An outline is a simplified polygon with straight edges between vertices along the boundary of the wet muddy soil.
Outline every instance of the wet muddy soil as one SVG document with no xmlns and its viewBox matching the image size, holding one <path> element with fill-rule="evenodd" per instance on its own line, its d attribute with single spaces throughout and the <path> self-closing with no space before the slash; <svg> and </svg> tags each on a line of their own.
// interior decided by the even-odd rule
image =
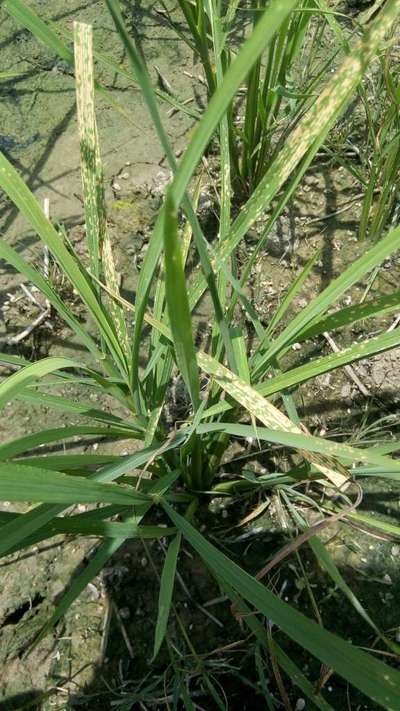
<svg viewBox="0 0 400 711">
<path fill-rule="evenodd" d="M 255 684 L 256 648 L 218 586 L 192 552 L 184 547 L 174 601 L 178 612 L 170 624 L 171 652 L 163 651 L 155 666 L 150 664 L 157 608 L 158 580 L 164 556 L 163 544 L 126 543 L 99 577 L 88 586 L 53 632 L 30 653 L 29 644 L 53 611 L 62 592 L 92 556 L 98 542 L 60 538 L 0 563 L 0 708 L 67 708 L 110 709 L 117 701 L 124 708 L 163 708 L 172 697 L 176 667 L 188 676 L 190 693 L 205 709 L 219 708 L 202 675 L 205 668 L 218 688 L 223 687 L 229 695 L 229 709 L 265 708 L 265 701 Z M 9 19 L 2 16 L 0 39 L 4 71 L 17 72 L 17 77 L 0 83 L 1 147 L 40 199 L 49 197 L 53 219 L 63 224 L 78 253 L 85 259 L 85 249 L 73 80 L 67 66 L 58 61 Z M 262 320 L 267 323 L 290 284 L 317 248 L 321 255 L 292 309 L 299 310 L 367 247 L 356 240 L 360 207 L 357 184 L 347 174 L 321 160 L 313 166 L 277 227 L 252 276 L 249 289 Z M 169 174 L 139 95 L 130 82 L 101 69 L 99 77 L 120 103 L 124 116 L 99 99 L 98 120 L 106 174 L 109 221 L 124 296 L 132 296 L 151 230 Z M 305 423 L 312 431 L 363 442 L 368 437 L 394 436 L 398 428 L 400 349 L 354 366 L 357 374 L 371 394 L 367 398 L 344 372 L 334 372 L 300 387 L 295 397 Z M 324 538 L 345 579 L 376 622 L 393 639 L 399 639 L 400 548 L 396 541 L 379 539 L 339 523 L 328 529 Z M 233 559 L 254 573 L 293 533 L 275 496 L 261 515 L 237 528 L 237 522 L 262 503 L 258 493 L 246 500 L 215 500 L 204 507 L 204 525 L 212 526 L 214 539 Z M 307 550 L 283 564 L 268 580 L 269 586 L 313 616 L 309 587 L 313 590 L 325 625 L 362 646 L 371 647 L 377 640 Z M 12 342 L 40 312 L 21 288 L 22 279 L 2 263 L 0 268 L 1 348 L 32 358 L 44 355 L 81 354 L 77 344 L 62 324 L 51 318 L 16 346 Z M 151 4 L 130 2 L 132 24 L 155 76 L 155 65 L 167 78 L 180 99 L 193 96 L 193 84 L 181 68 L 192 69 L 192 60 L 186 48 L 162 21 Z M 75 18 L 93 23 L 96 47 L 120 60 L 124 59 L 102 1 L 73 0 L 69 2 L 32 0 L 31 6 L 68 33 Z M 43 427 L 71 423 L 71 416 L 18 402 L 6 407 L 0 427 L 0 441 Z M 0 192 L 0 227 L 2 234 L 40 266 L 45 258 L 35 237 Z M 380 481 L 366 484 L 361 511 L 399 523 L 399 491 L 397 485 Z M 373 278 L 364 280 L 342 298 L 341 305 L 360 302 L 367 289 L 370 296 L 394 291 L 400 275 L 400 258 L 394 255 Z M 177 154 L 184 146 L 194 120 L 179 114 L 169 117 L 167 107 L 163 114 Z M 136 444 L 129 440 L 116 446 L 110 442 L 72 442 L 69 451 L 88 451 L 106 455 L 132 452 Z M 285 364 L 300 364 L 308 358 L 329 353 L 331 345 L 324 339 L 289 352 Z M 336 679 L 326 685 L 332 708 L 345 708 L 350 691 Z M 342 347 L 367 333 L 363 324 L 334 336 Z M 207 334 L 209 304 L 205 300 L 198 308 L 195 321 L 201 337 Z M 308 656 L 297 652 L 297 663 L 317 681 L 321 672 Z M 247 466 L 268 466 L 272 458 L 250 450 Z M 383 430 L 372 434 L 368 428 L 373 418 L 388 418 Z M 351 696 L 351 708 L 376 708 L 356 694 Z M 395 319 L 392 315 L 367 328 L 389 328 Z M 205 183 L 202 201 L 212 213 L 208 187 Z M 288 684 L 293 707 L 302 695 Z M 74 306 L 75 295 L 61 282 L 67 300 Z M 251 251 L 257 232 L 250 234 L 244 248 Z M 59 392 L 73 400 L 78 394 L 66 388 Z M 277 639 L 291 653 L 288 643 L 277 631 Z M 193 649 L 184 644 L 181 623 Z"/>
</svg>

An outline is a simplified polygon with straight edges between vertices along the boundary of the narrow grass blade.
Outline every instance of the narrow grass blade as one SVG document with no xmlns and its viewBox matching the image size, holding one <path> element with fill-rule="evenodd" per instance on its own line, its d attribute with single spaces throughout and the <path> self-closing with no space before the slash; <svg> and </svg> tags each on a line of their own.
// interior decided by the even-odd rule
<svg viewBox="0 0 400 711">
<path fill-rule="evenodd" d="M 386 294 L 375 299 L 341 309 L 315 321 L 306 328 L 297 336 L 296 340 L 300 342 L 317 336 L 355 323 L 368 318 L 374 318 L 389 314 L 399 309 L 400 301 L 400 291 L 396 291 L 391 294 Z"/>
<path fill-rule="evenodd" d="M 272 648 L 279 665 L 290 679 L 294 682 L 316 707 L 322 711 L 335 711 L 335 709 L 322 698 L 321 694 L 316 694 L 315 689 L 315 685 L 308 680 L 300 669 L 276 642 L 272 641 Z"/>
<path fill-rule="evenodd" d="M 119 1 L 117 0 L 106 0 L 106 3 L 115 25 L 125 47 L 127 54 L 134 69 L 137 80 L 142 90 L 143 95 L 150 112 L 151 117 L 163 148 L 170 164 L 175 164 L 175 158 L 161 120 L 158 106 L 156 101 L 154 92 L 143 60 L 140 54 L 131 40 L 125 26 L 122 16 Z"/>
<path fill-rule="evenodd" d="M 191 319 L 187 297 L 185 278 L 181 252 L 178 235 L 178 224 L 177 215 L 171 194 L 169 193 L 166 200 L 164 230 L 166 297 L 177 362 L 190 396 L 195 411 L 200 406 L 200 391 L 198 369 L 193 340 Z"/>
<path fill-rule="evenodd" d="M 151 335 L 150 358 L 143 376 L 143 381 L 151 378 L 153 393 L 151 398 L 155 406 L 150 416 L 146 434 L 146 443 L 150 444 L 157 428 L 164 404 L 166 393 L 170 383 L 174 362 L 170 346 L 161 335 L 157 328 L 153 328 Z M 154 303 L 153 316 L 159 320 L 164 319 L 165 297 L 165 285 L 164 270 L 162 270 L 157 281 Z M 183 229 L 181 247 L 183 269 L 185 268 L 192 238 L 193 230 L 188 218 Z M 196 212 L 201 188 L 201 177 L 200 177 L 191 199 L 194 212 Z"/>
<path fill-rule="evenodd" d="M 158 614 L 155 633 L 153 657 L 152 660 L 156 659 L 166 633 L 172 600 L 176 571 L 177 562 L 181 543 L 181 534 L 177 534 L 170 543 L 167 551 L 161 576 L 158 606 Z"/>
<path fill-rule="evenodd" d="M 232 346 L 234 351 L 238 374 L 241 379 L 249 385 L 251 382 L 251 378 L 247 356 L 246 343 L 242 330 L 240 328 L 231 329 Z"/>
<path fill-rule="evenodd" d="M 396 539 L 400 539 L 400 526 L 393 524 L 370 515 L 355 513 L 353 514 L 348 514 L 347 518 L 363 525 L 372 532 L 382 533 L 383 535 L 392 537 Z"/>
<path fill-rule="evenodd" d="M 268 652 L 273 644 L 272 648 L 278 663 L 292 681 L 310 700 L 312 705 L 310 708 L 316 707 L 322 711 L 334 711 L 333 707 L 328 704 L 322 696 L 320 692 L 316 693 L 315 685 L 308 680 L 295 663 L 282 649 L 275 641 L 268 639 L 267 632 L 264 625 L 258 619 L 256 615 L 252 614 L 252 608 L 229 586 L 219 578 L 220 586 L 224 589 L 241 616 L 244 624 L 246 624 L 261 646 Z"/>
<path fill-rule="evenodd" d="M 41 239 L 48 247 L 58 262 L 60 267 L 68 277 L 92 315 L 99 328 L 101 334 L 114 356 L 116 363 L 120 364 L 121 373 L 125 375 L 124 362 L 124 357 L 116 334 L 111 322 L 98 300 L 89 280 L 82 270 L 81 266 L 68 249 L 50 222 L 45 216 L 38 202 L 10 162 L 0 152 L 0 185 L 18 208 Z"/>
<path fill-rule="evenodd" d="M 163 242 L 164 220 L 164 211 L 161 211 L 157 220 L 152 238 L 149 243 L 146 255 L 140 274 L 136 293 L 135 308 L 136 315 L 133 334 L 131 357 L 131 385 L 135 400 L 137 410 L 141 413 L 142 405 L 139 390 L 139 356 L 141 341 L 143 319 L 151 284 L 160 256 Z M 151 118 L 162 147 L 172 170 L 176 168 L 176 160 L 162 123 L 156 98 L 143 58 L 129 35 L 122 17 L 120 6 L 118 0 L 106 0 L 108 9 L 123 43 L 141 89 Z"/>
<path fill-rule="evenodd" d="M 266 332 L 267 337 L 270 338 L 271 334 L 275 329 L 293 302 L 296 296 L 302 289 L 315 263 L 320 256 L 320 252 L 318 250 L 307 262 L 303 269 L 293 282 L 287 292 L 268 325 Z M 260 344 L 260 349 L 262 348 L 262 344 Z"/>
<path fill-rule="evenodd" d="M 102 190 L 102 172 L 99 163 L 97 129 L 95 116 L 94 95 L 93 59 L 92 50 L 92 27 L 83 23 L 74 22 L 74 31 L 75 72 L 76 84 L 77 116 L 80 141 L 81 169 L 84 202 L 86 231 L 86 237 L 92 273 L 99 279 L 100 273 L 100 258 L 103 224 L 102 212 L 104 206 L 98 204 L 99 194 Z"/>
<path fill-rule="evenodd" d="M 201 366 L 208 374 L 212 375 L 221 388 L 227 392 L 233 399 L 244 407 L 255 420 L 260 420 L 267 428 L 283 430 L 293 433 L 301 434 L 302 430 L 272 404 L 261 396 L 256 390 L 247 384 L 226 368 L 202 352 L 198 357 L 198 361 Z M 314 454 L 302 453 L 305 457 L 311 461 L 334 485 L 340 487 L 344 485 L 348 479 L 348 474 L 338 462 L 332 462 L 327 458 L 323 461 Z"/>
<path fill-rule="evenodd" d="M 90 471 L 103 465 L 121 461 L 121 457 L 117 455 L 107 454 L 72 454 L 50 455 L 40 456 L 29 456 L 17 459 L 12 461 L 22 464 L 40 468 L 61 471 L 69 474 L 72 472 L 77 473 L 81 476 L 85 476 Z"/>
<path fill-rule="evenodd" d="M 7 555 L 13 554 L 47 540 L 56 536 L 65 535 L 79 536 L 83 535 L 93 537 L 107 539 L 120 539 L 123 535 L 127 541 L 129 538 L 152 539 L 164 538 L 166 536 L 170 536 L 176 533 L 176 528 L 159 528 L 157 531 L 156 527 L 136 527 L 125 524 L 111 524 L 109 529 L 106 524 L 99 523 L 97 526 L 95 522 L 89 524 L 88 526 L 84 525 L 68 526 L 68 519 L 65 518 L 66 524 L 44 526 L 40 528 L 34 533 L 24 538 L 22 542 L 16 545 L 7 547 Z M 124 509 L 119 515 L 128 513 Z M 12 522 L 8 522 L 3 526 L 10 526 Z M 121 526 L 121 528 L 116 528 L 113 526 Z M 0 528 L 2 534 L 4 528 Z M 18 524 L 19 520 L 14 521 Z"/>
<path fill-rule="evenodd" d="M 139 469 L 150 460 L 154 461 L 158 456 L 177 447 L 182 446 L 186 439 L 185 433 L 177 433 L 175 439 L 167 441 L 163 443 L 156 443 L 133 454 L 125 456 L 118 462 L 105 467 L 101 469 L 88 478 L 104 483 L 114 481 L 124 474 L 135 469 Z M 176 481 L 179 476 L 179 472 L 171 472 L 163 477 L 164 487 L 169 488 Z"/>
<path fill-rule="evenodd" d="M 26 654 L 29 654 L 50 631 L 65 614 L 74 602 L 85 589 L 87 586 L 99 573 L 103 569 L 107 562 L 123 543 L 125 539 L 109 539 L 100 546 L 93 557 L 83 571 L 77 578 L 73 579 L 69 588 L 57 605 L 55 611 L 42 628 L 39 633 L 28 648 Z"/>
<path fill-rule="evenodd" d="M 90 418 L 96 421 L 110 426 L 114 425 L 130 431 L 137 431 L 138 424 L 134 421 L 129 419 L 124 419 L 112 414 L 92 407 L 92 403 L 83 403 L 70 400 L 61 396 L 53 395 L 34 390 L 27 389 L 18 394 L 18 399 L 25 402 L 29 402 L 38 405 L 43 405 L 50 408 L 63 411 L 63 412 Z"/>
<path fill-rule="evenodd" d="M 97 427 L 93 425 L 88 426 L 77 426 L 63 427 L 46 430 L 42 430 L 38 432 L 11 440 L 0 444 L 0 460 L 9 459 L 35 449 L 44 445 L 67 440 L 79 436 L 79 438 L 86 436 L 90 436 L 98 438 L 103 437 L 119 437 L 127 438 L 131 435 L 124 430 L 110 427 Z"/>
<path fill-rule="evenodd" d="M 386 643 L 386 639 L 382 634 L 367 612 L 351 589 L 346 583 L 332 558 L 324 545 L 316 535 L 308 540 L 308 544 L 311 548 L 317 560 L 323 569 L 325 569 L 333 581 L 349 600 L 353 607 L 357 612 L 372 629 L 376 635 Z"/>
<path fill-rule="evenodd" d="M 38 529 L 42 529 L 45 525 L 63 511 L 63 505 L 53 505 L 39 505 L 24 514 L 19 515 L 8 514 L 12 518 L 0 528 L 1 535 L 0 540 L 0 558 L 14 550 L 19 550 L 19 545 L 21 541 L 30 541 L 33 535 Z"/>
<path fill-rule="evenodd" d="M 263 371 L 266 364 L 283 350 L 289 341 L 293 341 L 313 320 L 325 311 L 349 288 L 396 250 L 400 247 L 400 227 L 393 230 L 383 239 L 357 260 L 338 277 L 317 297 L 311 301 L 309 305 L 298 314 L 275 340 L 271 343 L 267 353 L 260 360 L 254 373 L 255 377 Z"/>
<path fill-rule="evenodd" d="M 149 500 L 146 495 L 112 484 L 101 484 L 82 477 L 65 475 L 61 472 L 33 467 L 13 462 L 6 462 L 0 464 L 0 500 L 5 501 L 25 502 L 27 501 L 57 504 L 102 503 L 112 503 L 124 505 L 139 503 Z"/>
<path fill-rule="evenodd" d="M 44 22 L 26 3 L 21 0 L 4 0 L 1 6 L 17 23 L 31 32 L 33 36 L 73 68 L 74 64 L 74 54 L 66 44 L 62 41 L 54 30 L 50 22 Z M 113 108 L 123 115 L 125 119 L 137 129 L 138 128 L 128 111 L 126 111 L 123 105 L 115 99 L 113 95 L 103 86 L 97 82 L 96 87 L 108 104 Z M 126 76 L 132 83 L 132 77 L 110 58 L 100 53 L 96 53 L 96 57 L 104 66 L 108 67 L 117 73 Z M 190 114 L 190 110 L 179 102 L 160 91 L 158 94 L 161 98 L 176 106 L 180 110 L 185 110 Z M 67 35 L 67 39 L 72 42 L 73 38 L 72 33 L 65 33 L 60 30 L 60 34 Z"/>
<path fill-rule="evenodd" d="M 127 401 L 124 392 L 121 390 L 119 381 L 104 378 L 95 371 L 68 359 L 66 365 L 57 365 L 60 361 L 54 361 L 52 366 L 50 362 L 52 359 L 47 358 L 23 368 L 12 376 L 13 380 L 11 381 L 11 376 L 2 381 L 0 387 L 7 389 L 6 383 L 7 381 L 24 383 L 24 394 L 17 394 L 18 397 L 30 399 L 44 402 L 47 397 L 53 398 L 55 403 L 61 402 L 62 398 L 55 396 L 47 396 L 39 392 L 29 391 L 29 389 L 35 387 L 36 383 L 32 384 L 32 374 L 38 373 L 39 377 L 50 372 L 54 372 L 55 380 L 46 380 L 46 387 L 65 385 L 84 385 L 93 387 L 105 394 L 111 395 L 121 402 L 126 407 Z M 57 370 L 64 367 L 73 368 L 86 371 L 88 377 L 81 377 L 68 374 Z M 68 401 L 66 401 L 66 410 L 70 409 Z M 25 374 L 24 372 L 28 366 L 31 369 Z M 135 427 L 135 420 L 131 420 L 131 424 Z M 110 423 L 114 416 L 109 416 Z M 34 370 L 32 365 L 36 365 Z M 73 403 L 71 408 L 74 409 Z M 88 410 L 91 410 L 90 405 Z"/>
<path fill-rule="evenodd" d="M 17 22 L 28 29 L 34 36 L 66 62 L 73 65 L 73 53 L 59 39 L 55 33 L 50 30 L 46 23 L 29 8 L 25 3 L 20 0 L 3 0 L 2 9 L 6 10 Z"/>
<path fill-rule="evenodd" d="M 275 624 L 292 639 L 320 660 L 329 668 L 333 669 L 350 683 L 386 708 L 397 709 L 400 696 L 400 673 L 319 626 L 299 612 L 285 603 L 228 558 L 210 543 L 167 503 L 163 501 L 163 507 L 173 522 L 191 545 L 214 573 L 236 591 L 248 602 Z"/>
<path fill-rule="evenodd" d="M 32 362 L 23 357 L 18 355 L 0 352 L 0 362 L 4 364 L 11 365 L 19 367 L 30 365 Z"/>
<path fill-rule="evenodd" d="M 81 515 L 60 517 L 56 515 L 61 507 L 54 506 L 46 512 L 46 516 L 42 513 L 43 525 L 38 525 L 38 520 L 35 521 L 35 530 L 39 528 L 35 541 L 48 539 L 58 535 L 70 535 L 91 536 L 105 538 L 127 538 L 158 539 L 175 534 L 177 529 L 169 527 L 146 525 L 141 526 L 129 523 L 120 523 L 104 520 L 96 520 L 84 519 Z M 27 539 L 30 533 L 27 525 L 27 521 L 31 513 L 36 512 L 39 507 L 25 514 L 0 513 L 0 533 L 7 542 L 7 546 L 10 547 L 9 534 L 11 530 L 11 522 L 20 527 L 25 524 Z M 0 541 L 0 556 L 2 555 Z M 31 539 L 28 545 L 32 545 Z M 26 539 L 23 544 L 26 545 Z"/>
<path fill-rule="evenodd" d="M 132 538 L 139 538 L 149 540 L 155 540 L 170 536 L 176 533 L 176 529 L 171 527 L 144 525 L 140 526 L 135 524 L 125 523 L 86 521 L 75 521 L 76 516 L 71 518 L 58 519 L 48 528 L 49 536 L 61 533 L 72 535 L 79 535 L 121 539 L 122 537 L 127 539 Z"/>
<path fill-rule="evenodd" d="M 75 374 L 62 371 L 58 371 L 53 374 L 53 379 L 46 380 L 46 384 L 50 387 L 68 384 L 80 385 L 100 389 L 100 382 L 105 383 L 109 383 L 121 385 L 123 382 L 120 377 L 116 378 L 111 377 L 106 380 L 95 371 L 87 368 L 87 373 L 85 376 L 81 375 L 79 377 Z M 6 364 L 12 365 L 18 368 L 25 366 L 31 365 L 32 361 L 17 355 L 5 353 L 0 353 L 0 362 Z"/>
<path fill-rule="evenodd" d="M 266 666 L 262 657 L 261 650 L 261 645 L 257 644 L 255 648 L 254 657 L 255 655 L 255 663 L 259 679 L 259 685 L 261 686 L 262 692 L 265 698 L 266 704 L 269 711 L 274 711 L 278 703 L 272 694 L 268 687 L 268 682 L 265 671 Z"/>
<path fill-rule="evenodd" d="M 400 480 L 400 461 L 391 459 L 374 448 L 358 448 L 328 439 L 307 434 L 300 431 L 288 431 L 280 427 L 269 428 L 257 427 L 257 436 L 260 441 L 267 441 L 303 451 L 315 452 L 331 457 L 335 457 L 351 465 L 361 462 L 367 464 L 390 468 Z M 199 435 L 221 431 L 235 437 L 246 438 L 255 435 L 253 426 L 224 422 L 211 422 L 197 425 L 197 431 Z"/>
<path fill-rule="evenodd" d="M 231 219 L 231 198 L 232 194 L 231 177 L 230 146 L 229 123 L 228 111 L 223 116 L 220 123 L 220 183 L 221 183 L 220 194 L 219 240 L 222 241 L 228 236 Z M 224 79 L 224 72 L 222 60 L 224 41 L 220 14 L 221 8 L 212 0 L 207 0 L 206 6 L 211 28 L 213 45 L 215 68 L 216 83 L 217 87 L 222 86 Z M 224 273 L 220 271 L 218 281 L 218 291 L 222 306 L 225 306 L 227 281 Z"/>
<path fill-rule="evenodd" d="M 49 357 L 23 368 L 17 372 L 11 375 L 0 383 L 0 408 L 4 407 L 5 404 L 30 384 L 52 372 L 65 368 L 80 368 L 79 364 L 71 359 L 60 357 Z"/>
<path fill-rule="evenodd" d="M 98 279 L 100 275 L 100 264 L 104 271 L 106 285 L 114 293 L 119 295 L 119 285 L 106 220 L 106 210 L 104 190 L 104 182 L 95 113 L 92 27 L 83 23 L 74 22 L 74 33 L 76 86 L 78 127 L 80 136 L 81 169 L 85 211 L 86 232 L 92 272 Z M 117 300 L 111 299 L 109 303 L 118 338 L 127 358 L 128 352 L 128 335 L 123 311 Z"/>
<path fill-rule="evenodd" d="M 235 292 L 231 300 L 229 311 L 232 315 L 237 300 L 243 292 L 243 287 L 247 284 L 251 271 L 264 247 L 273 227 L 290 199 L 294 193 L 306 171 L 311 164 L 326 137 L 326 133 L 322 133 L 318 142 L 316 142 L 299 164 L 288 181 L 271 215 L 267 221 L 265 228 L 259 238 L 252 254 L 247 261 L 240 278 L 240 284 L 236 285 L 234 280 L 230 279 Z M 225 241 L 219 244 L 213 255 L 217 269 L 223 269 L 224 264 L 234 252 L 243 237 L 241 233 L 235 232 L 232 227 Z M 202 274 L 196 276 L 189 290 L 189 302 L 192 311 L 200 300 L 206 288 L 206 283 Z M 258 330 L 252 316 L 253 325 L 258 334 Z M 241 298 L 242 302 L 246 306 L 245 301 Z"/>
<path fill-rule="evenodd" d="M 257 390 L 265 396 L 278 392 L 283 388 L 288 388 L 306 381 L 309 379 L 355 361 L 370 357 L 398 346 L 400 343 L 400 328 L 396 328 L 393 332 L 386 332 L 380 335 L 349 347 L 338 353 L 333 353 L 329 355 L 310 362 L 303 366 L 286 371 L 282 375 L 278 375 L 258 386 Z"/>
<path fill-rule="evenodd" d="M 32 265 L 27 263 L 16 250 L 3 239 L 0 239 L 0 257 L 13 266 L 18 272 L 22 274 L 45 295 L 51 304 L 58 312 L 63 319 L 77 335 L 80 340 L 98 361 L 101 359 L 101 353 L 96 343 L 82 326 L 67 305 L 58 295 L 48 282 Z"/>
</svg>

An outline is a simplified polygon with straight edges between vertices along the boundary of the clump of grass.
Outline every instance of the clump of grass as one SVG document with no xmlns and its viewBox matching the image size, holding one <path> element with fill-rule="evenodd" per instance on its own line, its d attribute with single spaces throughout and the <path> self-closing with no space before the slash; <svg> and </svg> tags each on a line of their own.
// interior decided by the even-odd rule
<svg viewBox="0 0 400 711">
<path fill-rule="evenodd" d="M 363 152 L 366 189 L 362 207 L 359 230 L 360 239 L 368 238 L 375 240 L 380 238 L 399 208 L 400 190 L 400 80 L 397 50 L 389 47 L 380 59 L 380 70 L 377 75 L 371 77 L 373 94 L 371 98 L 368 85 L 365 92 L 369 98 L 364 103 L 367 119 L 367 140 Z M 398 32 L 399 25 L 395 23 Z"/>
<path fill-rule="evenodd" d="M 329 29 L 329 21 L 336 13 L 332 12 L 324 1 L 302 0 L 286 18 L 270 42 L 259 55 L 246 76 L 226 115 L 233 188 L 241 199 L 253 192 L 273 162 L 289 133 L 293 130 L 313 101 L 338 52 L 337 46 L 326 55 L 327 44 L 325 38 Z M 221 79 L 228 70 L 238 51 L 237 34 L 244 35 L 256 27 L 268 3 L 263 0 L 244 6 L 238 2 L 208 4 L 199 0 L 179 0 L 179 7 L 186 20 L 189 37 L 178 30 L 178 24 L 168 11 L 166 4 L 162 3 L 169 22 L 189 44 L 202 65 L 210 97 L 219 85 L 218 70 Z"/>
<path fill-rule="evenodd" d="M 1 360 L 19 369 L 0 383 L 0 407 L 16 398 L 84 414 L 89 424 L 35 432 L 0 445 L 0 500 L 30 503 L 26 513 L 1 513 L 0 555 L 6 555 L 60 533 L 95 536 L 105 539 L 83 572 L 74 581 L 34 643 L 43 638 L 126 538 L 170 538 L 161 578 L 154 650 L 155 657 L 165 639 L 181 542 L 185 540 L 202 558 L 260 646 L 269 655 L 273 643 L 274 660 L 319 708 L 330 708 L 319 689 L 314 688 L 266 631 L 259 614 L 322 662 L 383 707 L 398 707 L 400 676 L 397 671 L 310 620 L 227 557 L 196 526 L 196 509 L 219 490 L 220 463 L 232 440 L 249 438 L 295 450 L 303 464 L 271 478 L 270 490 L 280 490 L 281 482 L 329 488 L 351 496 L 352 467 L 357 463 L 359 477 L 373 469 L 376 476 L 400 478 L 400 464 L 385 453 L 309 435 L 301 425 L 290 389 L 320 374 L 400 345 L 399 329 L 354 344 L 347 349 L 282 372 L 281 359 L 294 343 L 317 337 L 324 332 L 399 309 L 399 294 L 328 313 L 345 292 L 400 247 L 400 228 L 394 229 L 347 269 L 282 328 L 282 318 L 312 268 L 312 259 L 299 279 L 289 286 L 285 300 L 265 329 L 230 264 L 246 232 L 278 195 L 278 211 L 287 201 L 336 120 L 347 105 L 400 9 L 400 0 L 390 0 L 362 39 L 356 41 L 335 74 L 314 84 L 312 102 L 307 101 L 261 171 L 261 157 L 270 151 L 266 144 L 257 157 L 246 142 L 241 176 L 249 187 L 249 196 L 237 218 L 231 219 L 231 179 L 236 166 L 231 150 L 231 110 L 245 79 L 247 101 L 260 84 L 261 58 L 268 53 L 274 78 L 251 105 L 254 122 L 247 115 L 247 129 L 268 126 L 258 114 L 260 97 L 271 103 L 266 120 L 279 113 L 282 97 L 270 87 L 289 69 L 310 18 L 301 15 L 315 4 L 291 0 L 257 4 L 257 21 L 235 57 L 228 54 L 221 3 L 188 4 L 208 42 L 211 34 L 215 63 L 210 101 L 178 166 L 160 116 L 159 103 L 140 53 L 126 30 L 117 0 L 106 1 L 173 174 L 141 270 L 134 304 L 119 295 L 106 223 L 101 163 L 94 108 L 95 89 L 91 27 L 75 23 L 75 60 L 52 30 L 20 0 L 5 0 L 3 7 L 55 51 L 75 65 L 83 188 L 90 264 L 85 264 L 58 234 L 15 169 L 0 155 L 0 184 L 48 248 L 77 293 L 98 332 L 91 336 L 45 277 L 4 240 L 0 241 L 0 255 L 43 292 L 87 350 L 89 365 L 70 358 L 53 356 L 31 364 L 2 353 Z M 220 228 L 214 247 L 205 238 L 196 214 L 196 201 L 190 197 L 191 180 L 215 132 L 221 137 Z M 75 437 L 102 436 L 139 442 L 136 453 L 99 460 L 89 454 L 42 456 L 39 447 Z M 89 388 L 94 394 L 113 398 L 127 412 L 125 417 L 61 398 L 50 391 L 58 385 Z M 212 341 L 207 352 L 195 347 L 192 332 L 192 312 L 207 290 L 213 302 Z M 184 383 L 190 402 L 187 420 L 171 430 L 162 415 L 177 373 Z M 360 615 L 393 653 L 398 649 L 377 628 L 367 612 L 349 591 L 321 542 L 315 542 L 314 551 L 334 581 L 352 601 Z M 198 254 L 201 268 L 189 281 L 185 269 L 190 241 Z M 244 483 L 252 491 L 261 484 L 240 473 L 222 486 L 231 492 Z M 237 301 L 248 315 L 248 334 L 235 321 Z M 162 511 L 167 526 L 152 524 L 148 516 L 156 508 Z M 298 544 L 317 533 L 298 517 L 297 525 L 305 534 Z M 77 514 L 69 509 L 75 503 L 96 505 L 89 513 Z M 350 514 L 351 508 L 334 510 L 337 517 Z M 183 214 L 184 239 L 180 231 L 179 209 Z"/>
<path fill-rule="evenodd" d="M 395 225 L 399 207 L 400 152 L 399 147 L 400 132 L 399 119 L 399 104 L 400 98 L 398 48 L 393 41 L 398 32 L 399 26 L 396 21 L 388 34 L 388 41 L 379 54 L 378 60 L 366 74 L 353 100 L 351 108 L 348 114 L 330 137 L 328 154 L 333 163 L 338 162 L 359 182 L 362 190 L 361 212 L 359 220 L 358 236 L 360 240 L 368 239 L 377 240 L 384 234 L 390 224 Z M 350 52 L 348 42 L 341 27 L 335 23 L 335 32 L 346 53 Z"/>
</svg>

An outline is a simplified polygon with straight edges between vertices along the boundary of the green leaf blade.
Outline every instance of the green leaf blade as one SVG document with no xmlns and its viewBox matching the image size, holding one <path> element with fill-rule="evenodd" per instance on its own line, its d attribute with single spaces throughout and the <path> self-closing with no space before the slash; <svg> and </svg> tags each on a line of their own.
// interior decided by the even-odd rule
<svg viewBox="0 0 400 711">
<path fill-rule="evenodd" d="M 181 535 L 179 532 L 171 542 L 168 547 L 161 576 L 158 606 L 158 614 L 155 633 L 153 657 L 153 661 L 157 656 L 165 636 L 171 607 L 177 563 L 181 542 Z"/>
<path fill-rule="evenodd" d="M 178 222 L 176 209 L 170 192 L 166 198 L 164 232 L 165 260 L 165 279 L 167 304 L 177 362 L 191 398 L 194 409 L 197 410 L 200 404 L 200 389 L 198 368 L 193 340 L 191 318 L 187 295 L 183 263 L 178 233 Z"/>
<path fill-rule="evenodd" d="M 66 475 L 58 471 L 50 470 L 17 463 L 5 462 L 0 465 L 0 500 L 18 502 L 23 502 L 27 501 L 69 505 L 83 503 L 110 503 L 126 505 L 145 502 L 149 499 L 146 495 L 112 484 L 102 484 L 82 477 Z"/>
</svg>

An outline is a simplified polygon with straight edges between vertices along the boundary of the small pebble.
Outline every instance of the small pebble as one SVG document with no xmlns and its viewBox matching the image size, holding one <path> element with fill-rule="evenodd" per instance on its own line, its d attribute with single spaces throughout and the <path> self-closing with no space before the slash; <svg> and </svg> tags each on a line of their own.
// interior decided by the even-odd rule
<svg viewBox="0 0 400 711">
<path fill-rule="evenodd" d="M 97 588 L 93 583 L 89 583 L 87 586 L 87 589 L 92 600 L 98 600 L 100 596 L 99 590 Z"/>
<path fill-rule="evenodd" d="M 341 395 L 343 398 L 347 398 L 351 396 L 351 387 L 350 383 L 345 383 L 342 388 L 341 391 Z"/>
</svg>

